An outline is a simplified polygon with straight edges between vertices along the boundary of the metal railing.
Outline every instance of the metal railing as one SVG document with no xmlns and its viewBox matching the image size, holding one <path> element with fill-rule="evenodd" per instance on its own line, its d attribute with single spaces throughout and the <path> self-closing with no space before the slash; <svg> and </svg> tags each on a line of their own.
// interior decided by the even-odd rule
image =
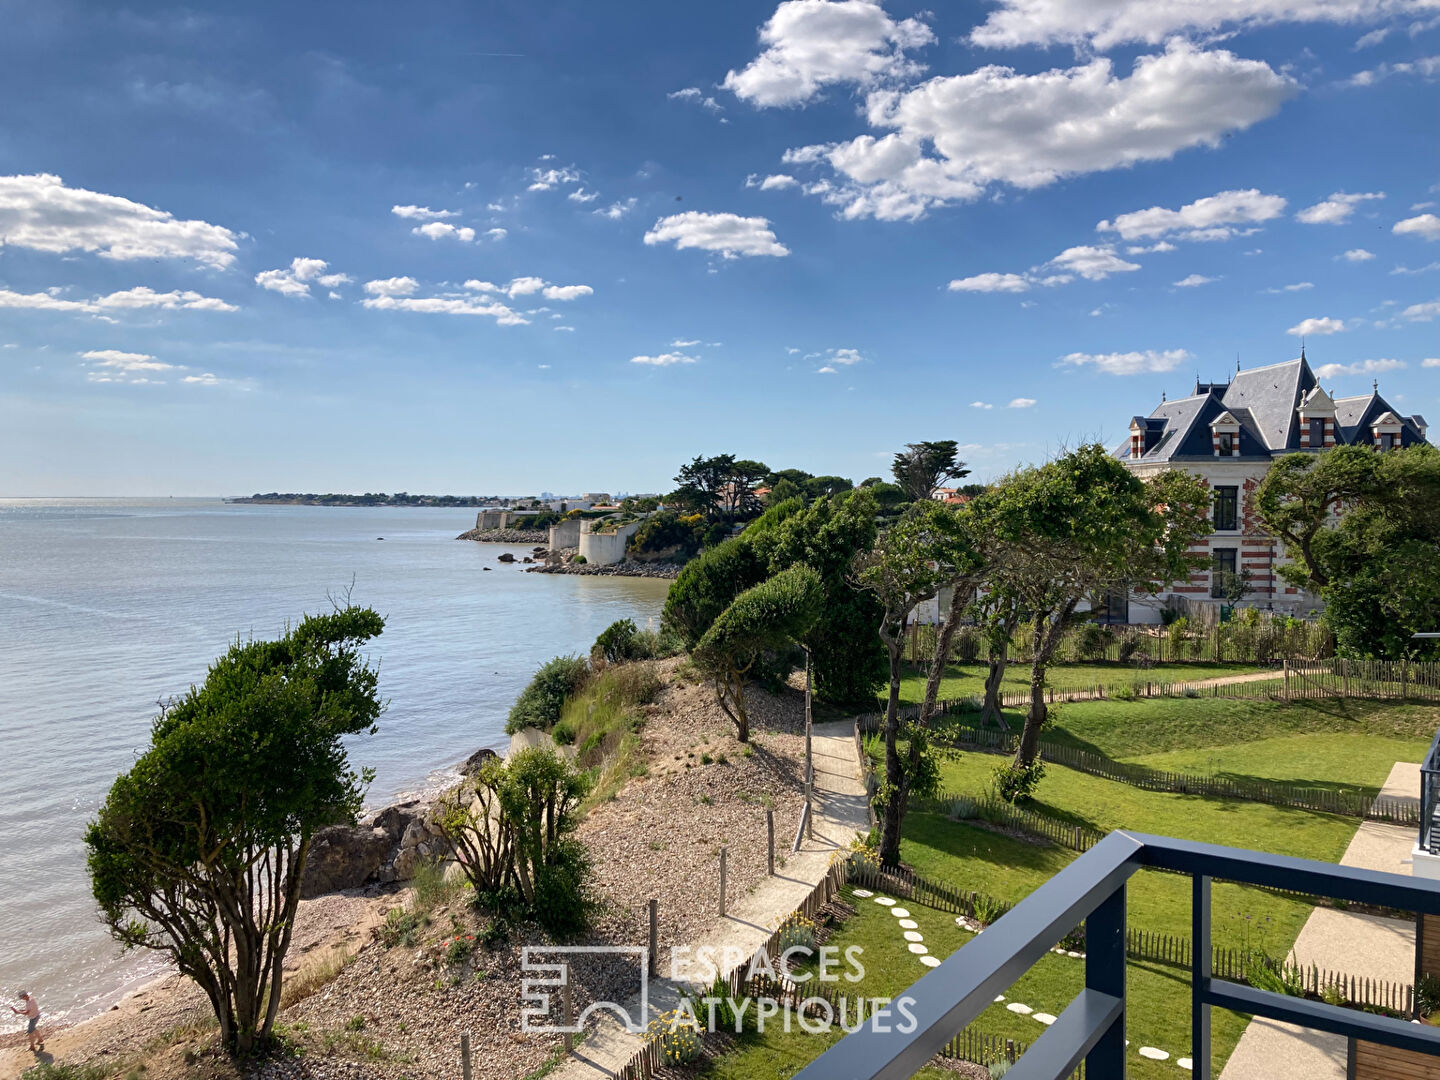
<svg viewBox="0 0 1440 1080">
<path fill-rule="evenodd" d="M 1008 1080 L 1062 1080 L 1083 1063 L 1089 1078 L 1122 1078 L 1126 1071 L 1126 882 L 1138 869 L 1157 868 L 1192 877 L 1194 962 L 1192 970 L 1191 1051 L 1193 1074 L 1199 1080 L 1211 1080 L 1210 1009 L 1218 1007 L 1310 1028 L 1356 1040 L 1440 1056 L 1440 1029 L 1219 980 L 1211 975 L 1211 884 L 1214 879 L 1280 888 L 1366 904 L 1440 915 L 1440 882 L 1152 835 L 1115 831 L 1054 877 L 993 925 L 895 998 L 905 998 L 912 1022 L 871 1023 L 849 1035 L 796 1075 L 795 1080 L 901 1080 L 911 1077 L 1082 920 L 1086 928 L 1085 988 L 1006 1075 Z"/>
<path fill-rule="evenodd" d="M 1440 854 L 1440 832 L 1436 828 L 1435 818 L 1440 806 L 1440 730 L 1436 735 L 1421 766 L 1420 818 L 1418 847 L 1433 854 Z"/>
</svg>

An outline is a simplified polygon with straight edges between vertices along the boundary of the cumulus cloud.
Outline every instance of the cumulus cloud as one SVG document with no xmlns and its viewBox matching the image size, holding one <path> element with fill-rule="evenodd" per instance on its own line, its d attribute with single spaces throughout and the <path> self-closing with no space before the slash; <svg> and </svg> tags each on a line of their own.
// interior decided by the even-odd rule
<svg viewBox="0 0 1440 1080">
<path fill-rule="evenodd" d="M 934 42 L 934 32 L 918 18 L 893 21 L 880 4 L 861 0 L 784 0 L 758 34 L 764 51 L 741 71 L 730 70 L 722 85 L 742 99 L 758 107 L 799 105 L 819 95 L 825 87 L 840 84 L 870 85 L 882 80 L 913 76 L 924 68 L 906 56 L 906 51 Z"/>
<path fill-rule="evenodd" d="M 86 251 L 113 260 L 160 258 L 190 259 L 209 268 L 225 268 L 234 263 L 238 237 L 231 230 L 199 220 L 180 220 L 169 213 L 125 198 L 67 186 L 59 176 L 48 174 L 0 176 L 0 247 L 9 245 L 52 253 Z"/>
<path fill-rule="evenodd" d="M 579 171 L 572 165 L 563 167 L 535 167 L 530 170 L 531 182 L 527 189 L 532 192 L 552 190 L 560 186 L 579 182 L 581 178 Z"/>
<path fill-rule="evenodd" d="M 1308 290 L 1314 287 L 1312 282 L 1307 281 L 1303 281 L 1278 287 L 1267 288 L 1265 292 L 1271 294 L 1278 294 L 1291 293 Z"/>
<path fill-rule="evenodd" d="M 270 291 L 274 291 L 286 296 L 297 297 L 310 295 L 311 282 L 328 289 L 333 289 L 351 280 L 348 275 L 341 273 L 326 273 L 329 264 L 324 260 L 312 258 L 296 257 L 288 268 L 261 271 L 254 276 L 255 283 Z"/>
<path fill-rule="evenodd" d="M 1351 262 L 1362 262 L 1374 259 L 1375 255 L 1371 252 L 1362 248 L 1348 249 L 1340 257 Z"/>
<path fill-rule="evenodd" d="M 568 200 L 582 204 L 586 204 L 595 201 L 600 197 L 598 192 L 590 191 L 582 187 L 574 190 L 567 195 Z"/>
<path fill-rule="evenodd" d="M 1128 76 L 1117 76 L 1112 60 L 1098 57 L 1083 65 L 1029 75 L 1004 66 L 987 66 L 964 75 L 933 78 L 907 90 L 875 90 L 867 96 L 866 117 L 873 128 L 890 130 L 882 138 L 866 134 L 845 142 L 793 148 L 784 157 L 791 164 L 827 164 L 836 172 L 837 182 L 824 181 L 812 191 L 846 217 L 912 221 L 934 206 L 975 199 L 996 183 L 1036 189 L 1065 177 L 1168 159 L 1186 148 L 1218 145 L 1223 137 L 1272 116 L 1297 89 L 1296 82 L 1260 61 L 1242 59 L 1224 50 L 1203 50 L 1177 39 L 1160 54 L 1137 57 Z"/>
<path fill-rule="evenodd" d="M 572 285 L 566 286 L 550 285 L 543 288 L 543 296 L 547 299 L 558 301 L 568 301 L 592 295 L 594 290 L 590 285 Z"/>
<path fill-rule="evenodd" d="M 1002 292 L 1016 293 L 1028 291 L 1032 285 L 1030 279 L 1021 274 L 988 272 L 964 278 L 949 281 L 948 290 L 955 291 L 987 293 Z"/>
<path fill-rule="evenodd" d="M 1078 367 L 1093 367 L 1097 370 L 1112 375 L 1132 375 L 1173 371 L 1178 365 L 1192 359 L 1192 355 L 1186 349 L 1171 349 L 1092 354 L 1078 352 L 1069 354 L 1061 358 L 1060 364 Z"/>
<path fill-rule="evenodd" d="M 1184 278 L 1172 283 L 1175 287 L 1185 288 L 1198 287 L 1220 280 L 1218 277 L 1207 276 L 1196 273 L 1192 273 Z"/>
<path fill-rule="evenodd" d="M 790 250 L 778 241 L 766 217 L 744 217 L 731 213 L 711 213 L 690 211 L 662 218 L 642 237 L 646 246 L 673 242 L 677 249 L 693 248 L 720 253 L 723 258 L 731 259 L 743 256 L 788 256 Z"/>
<path fill-rule="evenodd" d="M 637 199 L 633 196 L 623 200 L 619 200 L 604 208 L 596 209 L 593 213 L 611 220 L 618 220 L 627 216 L 637 203 Z"/>
<path fill-rule="evenodd" d="M 692 364 L 697 363 L 697 358 L 678 352 L 666 352 L 654 356 L 646 355 L 638 355 L 631 358 L 630 362 L 636 364 L 661 367 L 668 366 Z"/>
<path fill-rule="evenodd" d="M 495 317 L 498 326 L 527 325 L 529 320 L 499 301 L 486 297 L 443 296 L 431 297 L 418 297 L 409 295 L 384 293 L 371 296 L 362 301 L 364 307 L 376 310 L 394 310 L 428 314 L 447 314 Z"/>
<path fill-rule="evenodd" d="M 141 286 L 93 298 L 79 300 L 67 298 L 63 290 L 58 288 L 36 293 L 22 293 L 0 288 L 0 309 L 32 309 L 95 314 L 113 313 L 124 310 L 159 308 L 232 312 L 239 309 L 236 305 L 189 290 L 175 290 L 163 293 Z"/>
<path fill-rule="evenodd" d="M 508 230 L 501 227 L 495 227 L 486 231 L 485 235 L 492 240 L 498 241 L 504 238 L 508 235 Z"/>
<path fill-rule="evenodd" d="M 1115 273 L 1137 271 L 1141 266 L 1118 257 L 1112 246 L 1093 246 L 1081 245 L 1067 249 L 1046 264 L 1048 268 L 1062 271 L 1062 275 L 1072 273 L 1093 281 L 1102 280 Z M 1042 279 L 1041 284 L 1048 283 Z"/>
<path fill-rule="evenodd" d="M 1286 206 L 1286 199 L 1276 195 L 1267 195 L 1254 188 L 1219 192 L 1174 209 L 1156 206 L 1119 215 L 1113 220 L 1103 220 L 1095 226 L 1098 232 L 1114 231 L 1127 241 L 1162 238 L 1199 241 L 1223 240 L 1248 231 L 1247 227 L 1274 219 L 1282 215 Z"/>
<path fill-rule="evenodd" d="M 786 174 L 771 174 L 762 178 L 753 174 L 747 177 L 745 184 L 748 188 L 758 187 L 761 191 L 782 190 L 800 186 L 800 182 L 793 176 Z"/>
<path fill-rule="evenodd" d="M 1037 404 L 1037 399 L 1022 397 L 1018 397 L 1013 399 L 1008 403 L 1007 408 L 1016 409 L 1025 409 L 1030 408 Z"/>
<path fill-rule="evenodd" d="M 1288 329 L 1286 333 L 1293 336 L 1310 336 L 1334 334 L 1345 330 L 1345 324 L 1342 320 L 1326 317 L 1308 318 Z"/>
<path fill-rule="evenodd" d="M 93 382 L 104 383 L 124 383 L 141 384 L 165 381 L 155 376 L 178 369 L 176 365 L 161 361 L 153 355 L 112 349 L 86 351 L 80 354 L 89 364 L 88 379 Z"/>
<path fill-rule="evenodd" d="M 1398 235 L 1415 235 L 1431 241 L 1440 240 L 1440 217 L 1432 213 L 1425 213 L 1396 223 L 1391 231 Z"/>
<path fill-rule="evenodd" d="M 434 210 L 429 207 L 424 207 L 413 205 L 394 205 L 391 209 L 392 214 L 401 218 L 425 221 L 436 220 L 460 216 L 458 211 L 444 210 Z"/>
<path fill-rule="evenodd" d="M 671 92 L 666 95 L 668 99 L 695 105 L 717 115 L 723 114 L 724 108 L 713 97 L 706 94 L 697 87 L 687 87 L 676 91 Z"/>
<path fill-rule="evenodd" d="M 1177 34 L 1200 35 L 1287 22 L 1348 24 L 1377 21 L 1395 15 L 1413 14 L 1418 6 L 1434 6 L 1425 0 L 1339 0 L 1229 0 L 1225 3 L 1199 3 L 1189 0 L 1000 0 L 997 9 L 969 35 L 973 43 L 984 47 L 1009 48 L 1024 45 L 1088 45 L 1101 51 L 1126 42 L 1159 43 Z"/>
<path fill-rule="evenodd" d="M 1329 379 L 1341 375 L 1349 375 L 1378 374 L 1406 368 L 1405 362 L 1395 359 L 1368 359 L 1347 364 L 1337 363 L 1330 363 L 1318 366 L 1313 371 L 1320 379 Z"/>
<path fill-rule="evenodd" d="M 972 408 L 984 410 L 990 410 L 994 408 L 993 404 L 982 401 L 975 401 L 970 403 L 970 407 Z"/>
<path fill-rule="evenodd" d="M 1319 202 L 1300 211 L 1295 215 L 1298 221 L 1308 224 L 1344 224 L 1352 215 L 1356 206 L 1363 201 L 1385 199 L 1385 193 L 1381 192 L 1348 194 L 1340 191 Z"/>
<path fill-rule="evenodd" d="M 415 227 L 411 230 L 413 234 L 423 236 L 433 240 L 452 239 L 467 243 L 475 241 L 476 231 L 470 227 L 459 227 L 447 222 L 433 221 L 426 224 Z"/>
<path fill-rule="evenodd" d="M 1411 321 L 1429 321 L 1440 315 L 1440 300 L 1412 304 L 1401 313 L 1401 317 Z"/>
<path fill-rule="evenodd" d="M 543 278 L 531 276 L 513 278 L 505 290 L 510 297 L 515 297 L 534 294 L 540 292 L 546 284 Z"/>
<path fill-rule="evenodd" d="M 399 276 L 386 279 L 377 279 L 364 283 L 364 291 L 372 296 L 393 297 L 411 296 L 419 286 L 417 280 L 408 276 Z"/>
<path fill-rule="evenodd" d="M 463 284 L 464 289 L 484 293 L 502 293 L 511 298 L 541 294 L 547 299 L 557 301 L 569 301 L 592 295 L 594 291 L 590 285 L 555 285 L 538 276 L 524 276 L 515 278 L 505 285 L 498 285 L 492 282 L 475 279 L 466 280 Z M 552 315 L 557 319 L 562 316 Z"/>
<path fill-rule="evenodd" d="M 1435 357 L 1433 358 L 1426 358 L 1422 360 L 1421 365 L 1424 368 L 1440 368 L 1440 357 Z"/>
<path fill-rule="evenodd" d="M 1372 69 L 1362 70 L 1345 81 L 1348 86 L 1367 87 L 1395 76 L 1405 76 L 1414 75 L 1427 80 L 1440 75 L 1440 56 L 1421 57 L 1415 61 L 1385 62 Z M 1432 21 L 1430 28 L 1434 26 Z"/>
<path fill-rule="evenodd" d="M 1161 240 L 1149 245 L 1131 245 L 1126 247 L 1126 253 L 1132 255 L 1151 253 L 1164 253 L 1178 250 L 1177 246 L 1169 241 Z M 1254 252 L 1247 252 L 1248 255 Z"/>
</svg>

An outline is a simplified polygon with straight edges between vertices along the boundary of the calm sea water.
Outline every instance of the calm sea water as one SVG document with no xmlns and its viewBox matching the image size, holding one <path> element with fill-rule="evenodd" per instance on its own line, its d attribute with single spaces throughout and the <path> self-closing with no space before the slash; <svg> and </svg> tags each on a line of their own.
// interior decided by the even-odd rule
<svg viewBox="0 0 1440 1080">
<path fill-rule="evenodd" d="M 387 628 L 370 650 L 390 705 L 375 736 L 352 740 L 351 760 L 378 769 L 369 800 L 375 806 L 439 782 L 454 765 L 479 747 L 502 748 L 504 714 L 536 666 L 554 654 L 585 650 L 608 623 L 628 616 L 642 625 L 657 616 L 667 587 L 662 580 L 523 574 L 496 561 L 503 547 L 453 539 L 474 522 L 474 511 L 237 506 L 209 500 L 0 500 L 0 988 L 0 1000 L 30 988 L 53 1019 L 77 1018 L 107 1005 L 123 987 L 156 972 L 158 964 L 119 954 L 93 913 L 80 834 L 118 772 L 126 770 L 146 744 L 157 701 L 202 680 L 207 664 L 239 636 L 272 636 L 302 613 L 329 610 L 328 596 L 353 586 L 353 599 L 384 614 Z"/>
</svg>

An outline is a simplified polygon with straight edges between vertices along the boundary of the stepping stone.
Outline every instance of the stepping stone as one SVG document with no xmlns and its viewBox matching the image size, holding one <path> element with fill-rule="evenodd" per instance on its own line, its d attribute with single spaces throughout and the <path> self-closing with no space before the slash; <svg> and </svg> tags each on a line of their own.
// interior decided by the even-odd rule
<svg viewBox="0 0 1440 1080">
<path fill-rule="evenodd" d="M 924 939 L 922 935 L 917 931 L 911 930 L 906 930 L 903 935 L 904 939 L 908 942 L 922 942 Z"/>
<path fill-rule="evenodd" d="M 1027 1005 L 1017 1002 L 1013 1002 L 1007 1005 L 1007 1010 L 1020 1015 L 1027 1015 L 1031 1014 L 1033 1010 Z"/>
<path fill-rule="evenodd" d="M 1141 1056 L 1151 1060 L 1162 1061 L 1168 1060 L 1170 1055 L 1164 1051 L 1153 1047 L 1145 1046 L 1141 1046 L 1138 1051 Z"/>
<path fill-rule="evenodd" d="M 869 898 L 874 895 L 871 891 L 857 888 L 853 890 L 853 895 L 859 898 Z"/>
<path fill-rule="evenodd" d="M 886 897 L 875 897 L 874 902 L 888 907 L 893 905 L 897 902 L 894 899 Z"/>
<path fill-rule="evenodd" d="M 908 950 L 912 953 L 918 955 L 923 955 L 929 952 L 925 945 L 917 943 L 910 943 L 908 946 Z"/>
<path fill-rule="evenodd" d="M 1068 951 L 1064 954 L 1071 958 L 1083 958 L 1085 954 L 1075 951 Z"/>
<path fill-rule="evenodd" d="M 911 919 L 901 919 L 899 925 L 902 929 L 911 930 L 918 929 L 918 923 Z"/>
<path fill-rule="evenodd" d="M 1031 1014 L 1031 1018 L 1036 1021 L 1041 1023 L 1047 1027 L 1055 1023 L 1057 1018 L 1051 1014 L 1040 1012 Z"/>
<path fill-rule="evenodd" d="M 1176 1064 L 1182 1069 L 1188 1071 L 1193 1071 L 1193 1063 L 1191 1058 L 1185 1057 L 1177 1060 Z"/>
<path fill-rule="evenodd" d="M 936 957 L 929 955 L 919 957 L 922 964 L 928 967 L 936 967 L 940 966 L 941 961 Z"/>
<path fill-rule="evenodd" d="M 998 1003 L 1006 1001 L 1005 995 L 1001 994 L 996 996 L 993 1003 Z"/>
<path fill-rule="evenodd" d="M 891 907 L 891 914 L 899 918 L 910 918 L 910 912 L 906 909 L 902 907 Z"/>
</svg>

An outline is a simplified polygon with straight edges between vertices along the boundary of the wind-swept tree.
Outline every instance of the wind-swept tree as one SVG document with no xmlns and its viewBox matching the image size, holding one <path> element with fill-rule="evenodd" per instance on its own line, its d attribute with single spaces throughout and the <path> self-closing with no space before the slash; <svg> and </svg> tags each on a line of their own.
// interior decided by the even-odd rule
<svg viewBox="0 0 1440 1080">
<path fill-rule="evenodd" d="M 741 593 L 717 618 L 692 652 L 693 661 L 711 679 L 718 704 L 735 725 L 740 743 L 749 741 L 749 717 L 745 695 L 745 682 L 757 665 L 786 649 L 793 649 L 819 618 L 823 597 L 820 578 L 809 566 L 797 565 Z"/>
<path fill-rule="evenodd" d="M 85 837 L 94 896 L 111 934 L 125 946 L 160 951 L 207 994 L 219 1022 L 221 1041 L 230 1051 L 243 1056 L 270 1036 L 281 999 L 283 972 L 311 838 L 320 827 L 355 822 L 371 773 L 351 769 L 342 739 L 351 734 L 372 733 L 383 706 L 376 693 L 376 673 L 359 653 L 363 644 L 383 631 L 383 619 L 372 610 L 349 605 L 326 615 L 308 616 L 277 640 L 239 642 L 212 665 L 203 684 L 164 706 L 152 729 L 150 748 L 114 784 Z"/>
<path fill-rule="evenodd" d="M 988 494 L 987 522 L 996 541 L 1006 546 L 1011 555 L 994 579 L 996 587 L 1011 593 L 1032 625 L 1032 667 L 1030 705 L 1014 764 L 1029 769 L 1037 758 L 1040 732 L 1048 716 L 1044 693 L 1047 667 L 1082 601 L 1096 602 L 1113 588 L 1124 587 L 1156 591 L 1205 564 L 1187 549 L 1210 533 L 1208 491 L 1196 477 L 1173 470 L 1148 481 L 1141 481 L 1101 446 L 1091 443 L 1038 467 L 1028 467 L 1008 476 Z"/>
<path fill-rule="evenodd" d="M 896 482 L 911 501 L 930 500 L 937 489 L 950 479 L 957 479 L 970 474 L 965 464 L 957 460 L 958 446 L 954 439 L 907 444 L 906 449 L 896 454 L 891 468 Z"/>
</svg>

